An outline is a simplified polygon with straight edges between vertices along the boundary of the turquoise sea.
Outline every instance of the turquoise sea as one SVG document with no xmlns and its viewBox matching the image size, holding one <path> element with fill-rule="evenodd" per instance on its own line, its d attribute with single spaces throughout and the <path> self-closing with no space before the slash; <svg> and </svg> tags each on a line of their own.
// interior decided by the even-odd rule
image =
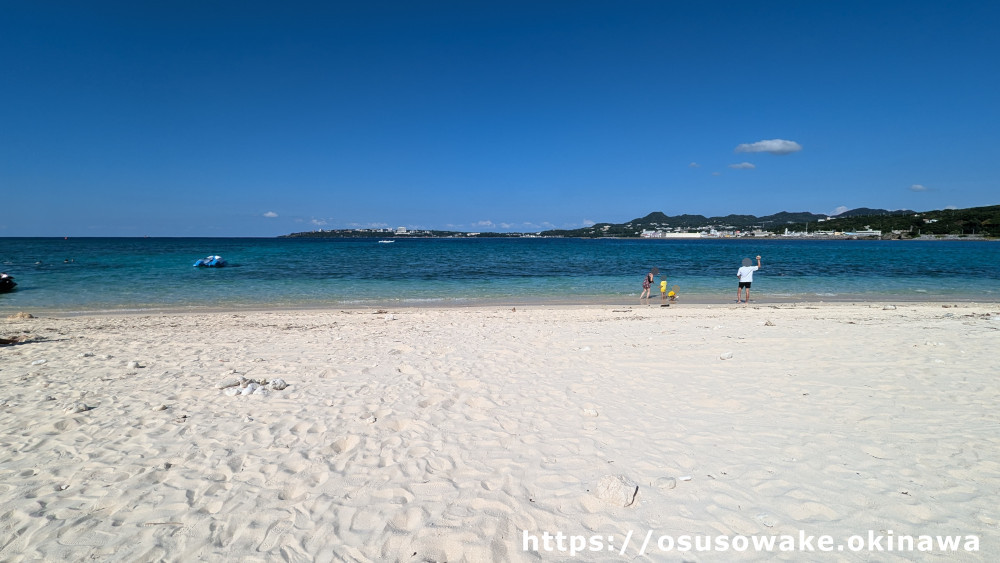
<svg viewBox="0 0 1000 563">
<path fill-rule="evenodd" d="M 1000 243 L 977 241 L 853 241 L 728 239 L 718 240 L 448 239 L 397 239 L 393 244 L 379 244 L 376 239 L 105 238 L 0 238 L 0 269 L 14 276 L 20 286 L 14 293 L 0 294 L 0 315 L 20 311 L 72 312 L 312 307 L 341 307 L 602 302 L 612 304 L 637 304 L 644 274 L 654 266 L 667 276 L 669 286 L 678 285 L 681 302 L 731 302 L 735 299 L 736 271 L 744 257 L 763 255 L 763 268 L 754 277 L 753 298 L 759 302 L 863 300 L 935 300 L 1000 301 Z M 218 269 L 195 269 L 193 262 L 212 253 L 223 256 L 231 266 Z"/>
</svg>

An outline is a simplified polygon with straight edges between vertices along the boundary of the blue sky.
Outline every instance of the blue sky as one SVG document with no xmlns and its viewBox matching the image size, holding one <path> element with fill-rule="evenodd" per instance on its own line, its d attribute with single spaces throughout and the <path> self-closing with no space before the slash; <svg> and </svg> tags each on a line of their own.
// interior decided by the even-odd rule
<svg viewBox="0 0 1000 563">
<path fill-rule="evenodd" d="M 999 4 L 994 2 L 740 2 L 598 1 L 324 2 L 39 2 L 4 2 L 0 39 L 0 236 L 270 236 L 304 230 L 376 226 L 469 230 L 528 231 L 624 221 L 655 211 L 712 215 L 790 211 L 832 212 L 841 207 L 933 209 L 999 204 L 1000 137 Z"/>
</svg>

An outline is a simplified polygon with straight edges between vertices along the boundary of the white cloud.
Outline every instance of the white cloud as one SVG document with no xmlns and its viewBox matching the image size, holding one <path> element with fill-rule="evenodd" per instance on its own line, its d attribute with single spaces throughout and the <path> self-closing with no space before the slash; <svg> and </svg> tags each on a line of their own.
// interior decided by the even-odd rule
<svg viewBox="0 0 1000 563">
<path fill-rule="evenodd" d="M 764 140 L 753 143 L 747 143 L 738 145 L 734 152 L 739 153 L 752 153 L 765 152 L 776 155 L 783 155 L 788 154 L 802 150 L 802 146 L 796 142 L 779 139 L 774 139 L 770 140 Z"/>
<path fill-rule="evenodd" d="M 473 223 L 474 226 L 483 227 L 493 227 L 494 223 L 490 220 L 482 220 L 477 222 Z"/>
<path fill-rule="evenodd" d="M 923 192 L 928 191 L 928 188 L 922 185 L 918 184 L 912 184 L 909 189 L 912 191 L 917 192 Z"/>
<path fill-rule="evenodd" d="M 723 174 L 720 172 L 715 171 L 717 172 L 712 172 L 712 176 L 720 176 Z"/>
<path fill-rule="evenodd" d="M 318 219 L 311 219 L 310 222 L 312 225 L 319 226 L 323 226 L 327 225 L 327 221 L 326 220 Z"/>
<path fill-rule="evenodd" d="M 729 168 L 734 169 L 743 169 L 745 170 L 750 169 L 754 169 L 756 168 L 754 164 L 747 162 L 743 162 L 741 163 L 728 165 Z"/>
<path fill-rule="evenodd" d="M 949 206 L 945 206 L 944 209 L 949 210 L 953 210 L 958 209 L 958 207 L 954 205 L 947 205 Z"/>
<path fill-rule="evenodd" d="M 582 223 L 584 227 L 588 227 L 592 226 L 596 224 L 596 221 L 595 221 L 588 219 L 583 219 Z"/>
<path fill-rule="evenodd" d="M 845 212 L 849 210 L 849 208 L 845 206 L 838 206 L 832 211 L 827 215 L 834 216 L 835 216 Z"/>
<path fill-rule="evenodd" d="M 688 166 L 692 168 L 699 168 L 700 166 L 701 165 L 696 162 L 691 162 Z"/>
<path fill-rule="evenodd" d="M 263 214 L 263 217 L 270 218 L 274 218 L 278 217 L 278 214 L 272 211 L 268 211 Z"/>
<path fill-rule="evenodd" d="M 502 222 L 499 226 L 503 229 L 511 229 L 515 225 L 511 223 Z"/>
</svg>

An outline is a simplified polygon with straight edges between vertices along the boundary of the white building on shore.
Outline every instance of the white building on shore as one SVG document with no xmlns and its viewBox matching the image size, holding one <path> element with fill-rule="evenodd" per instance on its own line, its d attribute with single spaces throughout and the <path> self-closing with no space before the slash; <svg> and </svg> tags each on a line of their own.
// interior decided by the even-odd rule
<svg viewBox="0 0 1000 563">
<path fill-rule="evenodd" d="M 646 238 L 659 238 L 682 239 L 702 238 L 702 233 L 674 232 L 668 232 L 657 230 L 643 230 L 639 237 Z"/>
</svg>

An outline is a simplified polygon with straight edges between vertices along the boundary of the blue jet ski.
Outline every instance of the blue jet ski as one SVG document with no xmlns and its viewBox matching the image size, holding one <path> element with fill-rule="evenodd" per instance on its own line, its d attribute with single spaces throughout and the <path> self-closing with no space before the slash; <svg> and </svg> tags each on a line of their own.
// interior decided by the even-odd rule
<svg viewBox="0 0 1000 563">
<path fill-rule="evenodd" d="M 227 263 L 221 256 L 216 255 L 212 256 L 209 256 L 205 258 L 197 260 L 194 264 L 195 267 L 223 267 L 227 265 Z"/>
</svg>

